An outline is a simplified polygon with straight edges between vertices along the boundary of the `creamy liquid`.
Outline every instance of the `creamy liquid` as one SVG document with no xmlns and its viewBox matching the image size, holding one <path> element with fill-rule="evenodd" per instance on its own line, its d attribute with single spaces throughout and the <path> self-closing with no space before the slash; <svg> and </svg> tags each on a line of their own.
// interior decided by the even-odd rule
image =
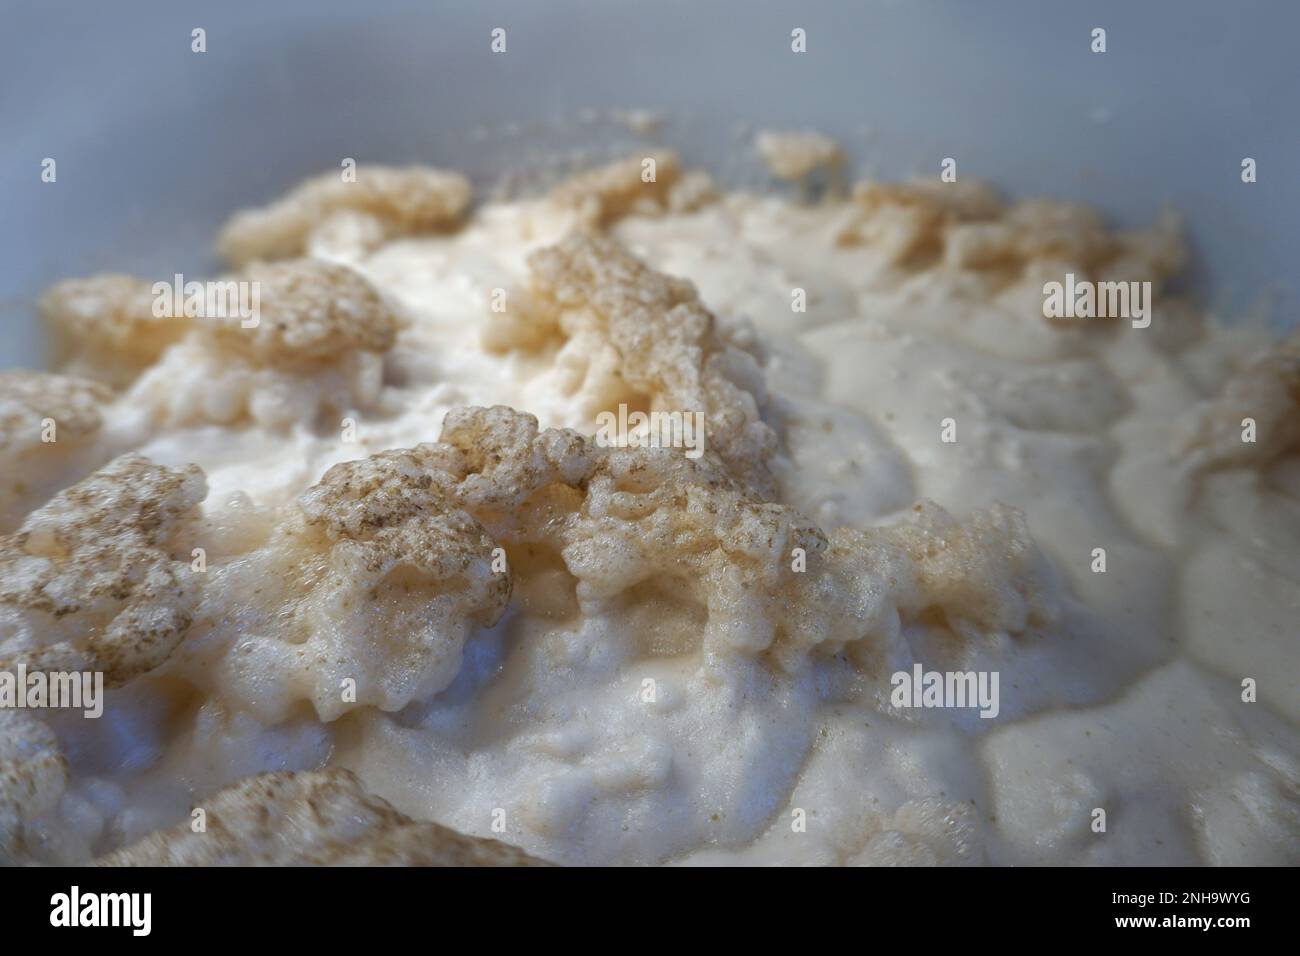
<svg viewBox="0 0 1300 956">
<path fill-rule="evenodd" d="M 344 765 L 405 814 L 504 840 L 558 863 L 1300 863 L 1300 657 L 1295 646 L 1300 593 L 1300 468 L 1294 456 L 1269 466 L 1189 476 L 1170 450 L 1170 428 L 1245 358 L 1271 344 L 1264 332 L 1207 326 L 1184 303 L 1158 298 L 1149 330 L 1118 320 L 1045 321 L 1038 280 L 984 288 L 939 261 L 899 268 L 873 243 L 838 245 L 846 204 L 797 205 L 777 198 L 730 194 L 693 212 L 622 218 L 610 232 L 654 269 L 691 280 L 720 323 L 763 350 L 771 416 L 782 446 L 772 466 L 781 498 L 824 528 L 892 524 L 928 498 L 960 517 L 998 501 L 1024 510 L 1031 535 L 1056 568 L 1060 622 L 1046 635 L 988 634 L 973 642 L 919 629 L 908 637 L 913 658 L 931 668 L 999 672 L 1000 714 L 983 720 L 973 710 L 890 708 L 888 675 L 906 659 L 867 673 L 835 654 L 790 675 L 743 654 L 703 667 L 697 623 L 674 610 L 672 592 L 648 595 L 620 616 L 555 621 L 516 602 L 500 624 L 469 636 L 459 674 L 447 690 L 392 713 L 361 706 L 328 723 L 303 706 L 272 719 L 223 694 L 168 698 L 165 677 L 121 690 L 97 725 L 56 723 L 75 770 L 49 838 L 67 857 L 130 840 L 184 817 L 194 799 L 251 772 Z M 387 411 L 359 416 L 355 444 L 308 420 L 272 438 L 256 425 L 157 428 L 143 412 L 159 393 L 197 388 L 181 350 L 167 353 L 106 417 L 112 441 L 169 466 L 197 462 L 209 477 L 205 511 L 218 516 L 236 492 L 263 506 L 287 505 L 336 462 L 435 439 L 450 407 L 503 404 L 536 414 L 542 425 L 594 430 L 562 356 L 483 348 L 491 291 L 526 286 L 528 252 L 557 241 L 573 226 L 570 212 L 541 201 L 489 204 L 452 236 L 394 239 L 371 251 L 336 234 L 312 252 L 354 265 L 397 305 L 408 323 L 389 357 Z M 1259 702 L 1242 702 L 1242 678 L 1257 681 Z M 807 290 L 807 312 L 791 311 L 792 289 Z M 1093 548 L 1106 549 L 1107 572 L 1093 573 Z M 1094 808 L 1106 809 L 1106 833 L 1092 832 Z M 943 419 L 955 421 L 956 442 L 940 441 Z M 641 699 L 645 680 L 655 680 L 655 701 Z"/>
</svg>

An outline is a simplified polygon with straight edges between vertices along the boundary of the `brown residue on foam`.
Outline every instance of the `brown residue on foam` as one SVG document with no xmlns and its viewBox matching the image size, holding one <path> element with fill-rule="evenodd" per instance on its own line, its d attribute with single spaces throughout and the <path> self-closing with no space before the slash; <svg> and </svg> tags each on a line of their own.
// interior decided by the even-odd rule
<svg viewBox="0 0 1300 956">
<path fill-rule="evenodd" d="M 1008 281 L 1024 278 L 1031 281 L 1063 280 L 1066 273 L 1099 281 L 1150 281 L 1156 290 L 1181 268 L 1185 254 L 1178 219 L 1168 214 L 1147 231 L 1119 232 L 1108 229 L 1094 209 L 1081 204 L 1049 200 L 1024 200 L 1006 206 L 989 186 L 974 179 L 947 183 L 936 179 L 898 183 L 860 182 L 852 192 L 852 210 L 836 236 L 839 246 L 870 245 L 885 252 L 888 262 L 901 267 L 940 266 L 944 269 L 996 273 Z"/>
<path fill-rule="evenodd" d="M 545 866 L 549 864 L 495 839 L 469 836 L 436 823 L 413 820 L 366 791 L 351 772 L 334 768 L 311 772 L 277 772 L 246 778 L 198 803 L 206 815 L 206 832 L 195 833 L 188 822 L 153 833 L 133 845 L 95 861 L 100 866 L 517 866 Z"/>
<path fill-rule="evenodd" d="M 0 865 L 14 865 L 24 862 L 30 853 L 26 832 L 28 825 L 56 807 L 67 782 L 68 766 L 55 734 L 39 719 L 25 712 L 0 709 Z"/>
<path fill-rule="evenodd" d="M 701 171 L 685 171 L 676 152 L 657 151 L 643 156 L 632 156 L 581 172 L 565 180 L 552 190 L 549 197 L 551 202 L 575 211 L 578 222 L 590 229 L 603 229 L 629 215 L 660 215 L 670 212 L 685 212 L 698 208 L 715 198 L 710 177 Z M 653 170 L 653 179 L 647 178 Z"/>
<path fill-rule="evenodd" d="M 203 473 L 195 466 L 173 471 L 137 454 L 127 454 L 62 493 L 29 516 L 15 533 L 0 537 L 0 609 L 10 610 L 0 634 L 0 670 L 22 662 L 32 669 L 104 671 L 106 686 L 117 687 L 165 662 L 190 627 L 201 585 L 187 563 L 172 557 L 178 549 L 188 557 L 190 541 L 186 534 L 207 491 Z"/>
<path fill-rule="evenodd" d="M 355 181 L 343 181 L 341 171 L 324 173 L 306 181 L 269 206 L 237 212 L 222 230 L 218 243 L 222 255 L 236 267 L 257 259 L 282 259 L 301 255 L 308 251 L 315 237 L 342 229 L 367 238 L 370 246 L 389 238 L 454 229 L 460 225 L 473 197 L 469 179 L 458 173 L 418 166 L 402 168 L 362 165 L 355 169 Z"/>
<path fill-rule="evenodd" d="M 49 418 L 55 422 L 57 442 L 82 443 L 100 431 L 103 423 L 101 409 L 113 399 L 112 391 L 99 383 L 75 377 L 45 372 L 21 370 L 0 370 L 0 455 L 15 455 L 41 444 L 42 422 Z"/>
<path fill-rule="evenodd" d="M 153 364 L 168 346 L 180 340 L 189 330 L 189 325 L 181 316 L 154 316 L 152 283 L 144 279 L 118 274 L 102 274 L 83 278 L 66 280 L 53 285 L 40 300 L 40 315 L 52 334 L 57 364 L 65 371 L 104 382 L 115 387 L 125 387 L 144 369 Z"/>
<path fill-rule="evenodd" d="M 1188 466 L 1198 471 L 1234 466 L 1263 467 L 1300 447 L 1300 333 L 1293 333 L 1287 340 L 1254 356 L 1226 381 L 1219 395 L 1202 403 L 1189 414 L 1178 450 Z M 1242 440 L 1247 418 L 1255 422 L 1254 442 Z"/>
<path fill-rule="evenodd" d="M 803 182 L 815 175 L 825 175 L 833 188 L 842 189 L 842 175 L 846 157 L 838 143 L 824 135 L 812 131 L 789 132 L 763 131 L 755 137 L 755 147 L 770 173 L 778 179 L 793 182 Z"/>
<path fill-rule="evenodd" d="M 261 311 L 256 326 L 244 327 L 237 318 L 222 321 L 206 320 L 196 325 L 202 335 L 216 345 L 260 365 L 277 366 L 286 364 L 299 367 L 320 363 L 332 363 L 355 351 L 384 352 L 394 345 L 399 325 L 397 316 L 367 279 L 349 266 L 313 259 L 299 259 L 269 263 L 253 263 L 237 279 L 258 284 Z"/>
<path fill-rule="evenodd" d="M 617 241 L 595 233 L 576 232 L 558 244 L 530 255 L 531 280 L 519 306 L 509 313 L 495 314 L 484 335 L 491 350 L 558 348 L 557 362 L 571 369 L 572 387 L 590 417 L 619 405 L 705 413 L 707 444 L 745 481 L 769 497 L 775 488 L 767 464 L 777 445 L 776 435 L 762 417 L 766 398 L 763 372 L 755 355 L 726 337 L 690 282 L 655 271 L 632 256 Z"/>
</svg>

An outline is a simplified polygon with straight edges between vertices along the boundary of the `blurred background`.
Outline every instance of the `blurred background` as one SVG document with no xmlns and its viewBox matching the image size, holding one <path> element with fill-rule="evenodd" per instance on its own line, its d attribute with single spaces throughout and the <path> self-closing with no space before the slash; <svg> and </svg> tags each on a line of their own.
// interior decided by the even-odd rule
<svg viewBox="0 0 1300 956">
<path fill-rule="evenodd" d="M 841 139 L 860 172 L 887 178 L 936 174 L 942 157 L 956 157 L 960 176 L 990 179 L 1011 195 L 1049 195 L 1095 202 L 1116 224 L 1143 225 L 1169 203 L 1187 220 L 1194 256 L 1186 283 L 1226 319 L 1296 323 L 1296 253 L 1300 246 L 1300 69 L 1294 52 L 1300 5 L 1289 0 L 1088 0 L 862 0 L 779 2 L 760 0 L 280 0 L 115 0 L 8 0 L 0 14 L 0 331 L 0 366 L 43 364 L 33 301 L 55 279 L 108 270 L 156 276 L 215 273 L 214 233 L 231 210 L 267 200 L 349 155 L 364 162 L 424 162 L 461 169 L 486 188 L 514 169 L 618 152 L 637 142 L 663 143 L 732 184 L 767 187 L 750 153 L 756 129 L 815 129 Z M 619 120 L 616 111 L 645 109 L 665 120 L 648 140 Z M 807 54 L 790 53 L 790 33 L 796 26 L 807 31 Z M 1258 183 L 1241 183 L 1242 158 L 1258 161 Z M 1092 28 L 1107 30 L 1107 53 L 1090 52 Z M 507 53 L 490 52 L 490 32 L 506 29 Z M 41 183 L 41 161 L 57 161 L 57 183 Z M 191 30 L 205 29 L 207 53 L 191 52 Z"/>
</svg>

